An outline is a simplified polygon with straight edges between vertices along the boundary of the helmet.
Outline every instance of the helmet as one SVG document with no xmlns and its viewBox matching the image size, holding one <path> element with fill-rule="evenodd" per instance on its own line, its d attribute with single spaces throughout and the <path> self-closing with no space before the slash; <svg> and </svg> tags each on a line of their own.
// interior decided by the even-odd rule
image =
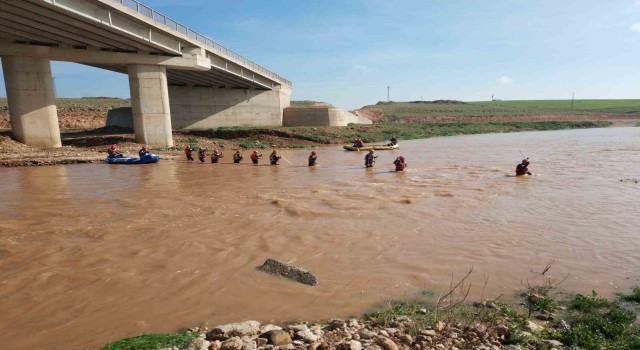
<svg viewBox="0 0 640 350">
<path fill-rule="evenodd" d="M 115 143 L 113 146 L 112 144 L 110 148 L 112 149 L 115 149 L 116 147 Z"/>
<path fill-rule="evenodd" d="M 522 162 L 523 163 L 530 163 L 528 159 L 527 157 L 527 159 L 523 159 Z"/>
<path fill-rule="evenodd" d="M 255 150 L 254 149 L 253 154 L 258 154 L 258 152 L 259 151 Z"/>
<path fill-rule="evenodd" d="M 146 145 L 141 148 L 145 149 L 149 149 L 149 147 L 150 146 Z"/>
<path fill-rule="evenodd" d="M 405 161 L 405 158 L 402 156 L 400 156 L 397 158 L 403 162 Z"/>
<path fill-rule="evenodd" d="M 312 150 L 311 155 L 316 155 L 316 153 L 317 152 L 313 151 Z"/>
<path fill-rule="evenodd" d="M 373 154 L 374 152 L 374 150 L 372 149 L 368 151 L 370 152 L 369 153 Z"/>
</svg>

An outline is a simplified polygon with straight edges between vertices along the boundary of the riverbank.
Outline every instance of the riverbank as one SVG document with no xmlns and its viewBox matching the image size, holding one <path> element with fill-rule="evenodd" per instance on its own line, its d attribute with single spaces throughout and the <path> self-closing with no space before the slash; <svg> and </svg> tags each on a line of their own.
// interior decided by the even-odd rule
<svg viewBox="0 0 640 350">
<path fill-rule="evenodd" d="M 497 298 L 468 303 L 466 297 L 470 284 L 465 283 L 466 277 L 451 286 L 449 292 L 438 298 L 434 303 L 391 301 L 381 310 L 348 320 L 336 319 L 321 323 L 298 323 L 286 325 L 260 324 L 257 320 L 219 326 L 210 329 L 197 327 L 171 334 L 147 334 L 110 343 L 102 350 L 154 350 L 158 349 L 221 350 L 330 350 L 376 350 L 513 349 L 640 349 L 640 327 L 637 321 L 637 311 L 640 304 L 640 287 L 636 287 L 628 294 L 619 296 L 614 300 L 599 297 L 595 291 L 590 295 L 573 294 L 561 295 L 556 289 L 558 282 L 544 277 L 541 285 L 528 287 L 521 295 L 522 302 L 515 306 L 504 303 Z"/>
<path fill-rule="evenodd" d="M 357 125 L 345 127 L 275 127 L 269 128 L 235 127 L 186 132 L 174 131 L 173 135 L 175 146 L 170 148 L 152 149 L 153 153 L 160 154 L 164 160 L 182 157 L 182 149 L 187 145 L 211 149 L 218 148 L 224 150 L 264 148 L 296 148 L 315 147 L 323 145 L 350 143 L 357 137 L 363 139 L 366 143 L 383 142 L 395 135 L 400 141 L 433 137 L 471 134 L 572 129 L 609 127 L 613 124 L 608 121 L 549 121 L 545 122 L 492 122 L 470 123 L 400 123 L 387 124 Z M 141 145 L 135 142 L 135 137 L 130 129 L 114 127 L 105 127 L 91 130 L 67 130 L 62 133 L 63 147 L 58 149 L 46 149 L 27 146 L 12 139 L 9 129 L 0 133 L 0 167 L 31 166 L 80 163 L 92 163 L 103 162 L 106 156 L 106 148 L 115 143 L 122 153 L 136 155 Z"/>
</svg>

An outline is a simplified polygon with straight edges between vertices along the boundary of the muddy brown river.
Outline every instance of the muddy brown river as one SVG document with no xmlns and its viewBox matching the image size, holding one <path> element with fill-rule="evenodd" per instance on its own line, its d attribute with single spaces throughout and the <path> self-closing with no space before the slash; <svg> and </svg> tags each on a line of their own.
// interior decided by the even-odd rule
<svg viewBox="0 0 640 350">
<path fill-rule="evenodd" d="M 285 161 L 279 167 L 163 161 L 157 164 L 136 166 L 98 164 L 0 169 L 0 340 L 2 349 L 30 349 L 35 348 L 78 349 L 95 348 L 113 340 L 146 332 L 168 332 L 184 327 L 254 319 L 264 321 L 318 320 L 360 314 L 393 299 L 439 294 L 473 266 L 471 298 L 479 298 L 485 276 L 489 278 L 484 297 L 512 296 L 553 260 L 550 277 L 563 281 L 561 288 L 585 293 L 594 289 L 607 296 L 640 283 L 640 184 L 625 179 L 640 178 L 640 127 L 464 136 L 401 142 L 401 150 L 380 152 L 375 169 L 363 169 L 363 153 L 346 152 L 335 146 L 318 149 L 320 168 L 304 167 L 309 150 L 283 151 L 292 166 Z M 258 272 L 255 267 L 271 257 L 306 268 L 318 276 L 320 284 L 312 288 Z M 522 157 L 519 150 L 532 159 L 533 177 L 508 177 Z M 393 173 L 392 160 L 404 154 L 410 166 L 405 173 Z"/>
</svg>

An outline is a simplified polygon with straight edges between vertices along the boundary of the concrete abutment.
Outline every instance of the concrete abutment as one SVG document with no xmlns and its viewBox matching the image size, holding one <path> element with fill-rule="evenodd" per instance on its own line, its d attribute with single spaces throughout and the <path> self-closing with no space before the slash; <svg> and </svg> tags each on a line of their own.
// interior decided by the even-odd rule
<svg viewBox="0 0 640 350">
<path fill-rule="evenodd" d="M 20 142 L 32 146 L 51 148 L 62 147 L 58 121 L 58 117 L 55 102 L 55 96 L 51 70 L 50 60 L 46 58 L 25 56 L 8 56 L 2 56 L 2 64 L 6 88 L 7 98 L 9 107 L 10 121 L 14 138 Z"/>
<path fill-rule="evenodd" d="M 157 147 L 173 147 L 172 131 L 169 96 L 166 73 L 166 68 L 162 66 L 152 65 L 129 65 L 128 70 L 134 130 L 137 142 L 146 144 Z"/>
</svg>

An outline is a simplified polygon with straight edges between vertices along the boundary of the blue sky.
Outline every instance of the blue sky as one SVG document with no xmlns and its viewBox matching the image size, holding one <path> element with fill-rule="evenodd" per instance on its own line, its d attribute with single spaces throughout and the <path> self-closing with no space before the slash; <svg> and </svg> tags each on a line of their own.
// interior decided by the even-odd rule
<svg viewBox="0 0 640 350">
<path fill-rule="evenodd" d="M 576 98 L 640 98 L 640 0 L 486 0 L 482 1 L 442 0 L 275 0 L 145 0 L 145 4 L 204 34 L 292 81 L 295 87 L 292 98 L 325 101 L 344 108 L 355 108 L 386 99 L 386 87 L 391 85 L 391 99 L 398 101 L 426 99 L 489 100 L 492 94 L 501 99 L 566 99 L 575 91 Z M 52 66 L 58 95 L 62 97 L 103 96 L 129 97 L 127 76 L 69 63 L 54 62 Z"/>
</svg>

